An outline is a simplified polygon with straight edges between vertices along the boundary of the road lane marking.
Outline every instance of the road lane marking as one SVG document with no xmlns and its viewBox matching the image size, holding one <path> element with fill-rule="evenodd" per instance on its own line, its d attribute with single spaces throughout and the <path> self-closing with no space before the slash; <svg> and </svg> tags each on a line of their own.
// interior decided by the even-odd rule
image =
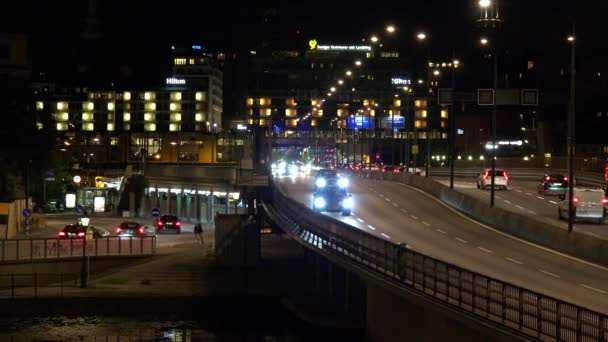
<svg viewBox="0 0 608 342">
<path fill-rule="evenodd" d="M 552 200 L 549 200 L 549 202 L 553 204 L 557 204 L 558 203 Z"/>
<path fill-rule="evenodd" d="M 543 200 L 546 198 L 539 196 L 536 197 L 540 199 Z"/>
<path fill-rule="evenodd" d="M 586 288 L 603 294 L 607 294 L 608 292 L 592 287 L 584 284 L 580 284 L 580 286 Z"/>
<path fill-rule="evenodd" d="M 507 200 L 504 200 L 505 203 L 512 204 L 512 202 Z"/>
<path fill-rule="evenodd" d="M 477 247 L 477 248 L 487 253 L 491 254 L 495 253 L 491 250 L 487 249 L 480 246 Z"/>
<path fill-rule="evenodd" d="M 356 219 L 360 222 L 364 222 L 364 220 L 360 218 L 358 218 Z"/>
<path fill-rule="evenodd" d="M 524 208 L 523 207 L 519 205 L 515 205 L 516 207 L 522 210 L 524 210 Z"/>
<path fill-rule="evenodd" d="M 391 200 L 387 197 L 384 199 L 388 202 L 391 202 Z"/>
<path fill-rule="evenodd" d="M 418 192 L 423 195 L 433 200 L 467 221 L 474 223 L 482 227 L 495 233 L 527 245 L 544 251 L 553 254 L 560 256 L 566 259 L 572 260 L 586 265 L 598 269 L 608 272 L 608 267 L 597 264 L 578 258 L 557 251 L 525 240 L 521 238 L 516 237 L 473 219 L 460 212 L 456 209 L 427 193 L 421 190 L 409 185 L 397 182 L 386 181 L 390 183 L 394 183 Z M 522 192 L 521 190 L 515 189 L 515 191 Z"/>
<path fill-rule="evenodd" d="M 417 220 L 418 218 L 418 217 L 414 215 L 410 215 L 411 218 Z"/>
<path fill-rule="evenodd" d="M 436 229 L 437 231 L 443 234 L 449 234 L 447 232 L 440 229 Z"/>
<path fill-rule="evenodd" d="M 384 197 L 384 195 L 383 194 L 379 194 L 379 197 Z"/>
<path fill-rule="evenodd" d="M 536 215 L 537 214 L 533 211 L 528 210 L 527 212 L 532 215 Z"/>
<path fill-rule="evenodd" d="M 399 205 L 397 203 L 393 202 L 393 206 L 395 207 L 399 207 Z"/>
<path fill-rule="evenodd" d="M 546 271 L 545 270 L 539 269 L 538 271 L 542 273 L 558 279 L 561 278 L 559 275 Z"/>
<path fill-rule="evenodd" d="M 390 239 L 391 237 L 384 233 L 381 233 L 382 236 L 386 238 Z"/>
<path fill-rule="evenodd" d="M 532 196 L 534 195 L 530 193 L 526 193 L 526 195 Z"/>
<path fill-rule="evenodd" d="M 462 243 L 466 244 L 468 242 L 465 240 L 457 237 L 454 239 Z"/>
<path fill-rule="evenodd" d="M 368 225 L 367 226 L 367 227 L 373 230 L 376 230 L 376 228 L 372 227 L 374 226 Z"/>
<path fill-rule="evenodd" d="M 430 226 L 430 223 L 426 222 L 427 221 L 422 221 L 423 224 L 427 226 Z"/>
<path fill-rule="evenodd" d="M 401 209 L 401 213 L 402 212 L 406 214 L 408 213 L 408 211 L 404 209 Z"/>
<path fill-rule="evenodd" d="M 507 257 L 505 259 L 509 261 L 520 265 L 524 263 L 520 261 L 518 261 L 518 260 Z"/>
<path fill-rule="evenodd" d="M 499 199 L 503 199 L 499 196 L 495 195 L 495 198 Z"/>
</svg>

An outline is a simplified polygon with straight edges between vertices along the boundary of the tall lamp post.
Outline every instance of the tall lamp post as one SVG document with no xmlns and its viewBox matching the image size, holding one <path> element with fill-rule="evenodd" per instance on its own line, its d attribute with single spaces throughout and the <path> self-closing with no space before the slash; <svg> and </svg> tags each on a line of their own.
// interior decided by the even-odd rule
<svg viewBox="0 0 608 342">
<path fill-rule="evenodd" d="M 574 213 L 573 200 L 574 160 L 574 129 L 575 95 L 575 79 L 576 73 L 575 62 L 576 46 L 575 23 L 572 26 L 572 33 L 568 38 L 568 40 L 571 44 L 570 87 L 570 98 L 568 118 L 568 169 L 569 173 L 568 192 L 568 233 L 573 232 L 573 225 Z"/>
<path fill-rule="evenodd" d="M 426 99 L 426 113 L 427 111 L 425 128 L 426 136 L 426 150 L 425 173 L 425 177 L 429 176 L 430 150 L 429 120 L 430 108 L 431 86 L 431 81 L 430 58 L 430 46 L 427 42 L 426 47 L 426 60 L 425 67 L 427 71 L 426 83 L 426 93 L 425 91 Z M 421 42 L 425 42 L 427 38 L 426 34 L 423 32 L 419 32 L 416 37 Z"/>
<path fill-rule="evenodd" d="M 455 94 L 454 90 L 455 84 L 455 70 L 460 62 L 455 58 L 453 52 L 452 57 L 451 84 L 451 113 L 449 113 L 449 125 L 450 129 L 449 138 L 449 151 L 450 175 L 450 189 L 454 189 L 454 167 L 455 137 L 456 133 L 455 122 Z"/>
</svg>

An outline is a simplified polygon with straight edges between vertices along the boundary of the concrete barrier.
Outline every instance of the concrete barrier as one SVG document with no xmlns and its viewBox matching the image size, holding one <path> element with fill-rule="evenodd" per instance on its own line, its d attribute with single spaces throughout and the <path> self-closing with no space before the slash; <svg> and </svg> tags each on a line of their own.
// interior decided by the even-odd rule
<svg viewBox="0 0 608 342">
<path fill-rule="evenodd" d="M 430 194 L 443 202 L 469 216 L 500 231 L 525 240 L 575 257 L 608 266 L 608 240 L 579 231 L 575 231 L 569 234 L 565 229 L 539 220 L 535 218 L 512 212 L 496 207 L 490 208 L 487 203 L 452 189 L 430 178 L 402 173 L 403 174 L 387 174 L 367 172 L 366 178 L 381 180 L 394 181 L 409 185 Z"/>
</svg>

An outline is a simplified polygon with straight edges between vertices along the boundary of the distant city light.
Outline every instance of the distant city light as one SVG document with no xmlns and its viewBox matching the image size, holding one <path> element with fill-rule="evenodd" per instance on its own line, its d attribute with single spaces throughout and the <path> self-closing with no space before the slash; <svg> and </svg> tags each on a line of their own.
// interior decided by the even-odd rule
<svg viewBox="0 0 608 342">
<path fill-rule="evenodd" d="M 489 0 L 480 0 L 479 2 L 479 6 L 483 8 L 486 8 L 490 6 L 491 5 L 491 1 Z"/>
<path fill-rule="evenodd" d="M 481 42 L 482 45 L 486 45 L 488 42 L 489 41 L 485 38 L 481 38 L 480 42 Z"/>
<path fill-rule="evenodd" d="M 202 50 L 202 46 L 200 45 L 192 45 L 192 49 L 195 50 Z"/>
<path fill-rule="evenodd" d="M 370 39 L 371 41 L 375 43 L 379 41 L 377 40 L 379 40 L 377 36 L 372 36 Z"/>
<path fill-rule="evenodd" d="M 386 32 L 393 33 L 394 33 L 396 29 L 395 28 L 394 26 L 390 25 L 388 26 L 387 26 L 386 30 L 388 31 Z"/>
<path fill-rule="evenodd" d="M 360 66 L 362 65 L 362 62 L 360 60 L 356 60 L 358 61 L 355 61 L 355 65 Z"/>
<path fill-rule="evenodd" d="M 418 33 L 416 37 L 420 40 L 425 40 L 426 38 L 426 34 L 422 32 Z"/>
</svg>

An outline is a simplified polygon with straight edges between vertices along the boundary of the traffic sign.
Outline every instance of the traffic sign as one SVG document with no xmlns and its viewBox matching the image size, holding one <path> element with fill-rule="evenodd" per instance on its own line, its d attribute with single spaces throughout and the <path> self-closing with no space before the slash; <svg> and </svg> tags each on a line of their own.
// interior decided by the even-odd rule
<svg viewBox="0 0 608 342">
<path fill-rule="evenodd" d="M 28 218 L 32 216 L 32 210 L 30 208 L 27 208 L 23 209 L 22 213 L 24 217 Z"/>
<path fill-rule="evenodd" d="M 83 207 L 81 204 L 79 204 L 75 207 L 75 211 L 78 213 L 82 213 L 84 208 Z"/>
<path fill-rule="evenodd" d="M 156 217 L 160 216 L 160 210 L 157 208 L 153 208 L 151 211 L 152 216 L 155 217 Z"/>
</svg>

